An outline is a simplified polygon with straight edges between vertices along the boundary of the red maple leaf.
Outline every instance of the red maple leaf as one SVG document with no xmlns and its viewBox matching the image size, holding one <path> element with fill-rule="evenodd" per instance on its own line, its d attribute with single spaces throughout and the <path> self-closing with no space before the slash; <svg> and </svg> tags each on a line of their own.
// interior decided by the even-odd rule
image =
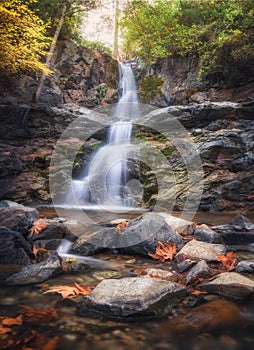
<svg viewBox="0 0 254 350">
<path fill-rule="evenodd" d="M 163 243 L 160 241 L 158 241 L 158 247 L 157 245 L 155 254 L 147 253 L 154 259 L 163 262 L 166 260 L 170 260 L 171 261 L 176 253 L 177 253 L 176 248 L 176 243 L 174 242 L 172 246 L 170 242 Z"/>
<path fill-rule="evenodd" d="M 235 257 L 235 253 L 231 252 L 229 252 L 225 255 L 221 254 L 217 257 L 217 261 L 221 262 L 224 268 L 228 271 L 229 271 L 233 270 L 235 266 L 237 261 Z"/>
</svg>

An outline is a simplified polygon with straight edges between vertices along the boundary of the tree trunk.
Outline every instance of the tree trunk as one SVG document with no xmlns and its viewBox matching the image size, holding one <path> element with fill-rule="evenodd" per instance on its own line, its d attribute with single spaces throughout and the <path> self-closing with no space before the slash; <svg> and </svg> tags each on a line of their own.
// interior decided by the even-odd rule
<svg viewBox="0 0 254 350">
<path fill-rule="evenodd" d="M 119 18 L 119 12 L 120 14 L 119 7 L 119 0 L 115 0 L 115 15 L 114 32 L 114 40 L 113 53 L 113 57 L 118 60 L 119 54 L 118 40 L 119 32 L 119 22 L 118 24 Z"/>
<path fill-rule="evenodd" d="M 58 24 L 53 38 L 50 47 L 49 51 L 46 58 L 46 67 L 49 68 L 50 68 L 50 66 L 54 50 L 62 27 L 64 22 L 65 16 L 67 9 L 67 5 L 65 4 L 64 3 L 61 16 Z M 46 77 L 46 75 L 47 74 L 43 73 L 40 80 L 39 84 L 35 93 L 34 94 L 32 102 L 37 103 L 39 99 Z"/>
</svg>

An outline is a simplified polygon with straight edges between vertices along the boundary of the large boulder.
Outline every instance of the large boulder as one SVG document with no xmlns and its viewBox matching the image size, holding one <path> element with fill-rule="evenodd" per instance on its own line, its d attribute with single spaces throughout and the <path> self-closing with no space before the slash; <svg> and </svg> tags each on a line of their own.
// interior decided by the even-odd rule
<svg viewBox="0 0 254 350">
<path fill-rule="evenodd" d="M 0 218 L 1 226 L 3 226 L 11 230 L 20 232 L 21 233 L 27 233 L 28 229 L 32 226 L 33 221 L 34 221 L 39 218 L 39 214 L 37 210 L 33 208 L 24 206 L 17 203 L 10 202 L 6 201 L 4 201 L 0 207 Z M 8 206 L 4 206 L 6 205 L 6 202 Z"/>
<path fill-rule="evenodd" d="M 106 279 L 100 282 L 92 292 L 92 293 L 84 298 L 81 303 L 78 304 L 78 313 L 83 316 L 92 315 L 102 316 L 110 318 L 129 319 L 159 317 L 169 312 L 173 305 L 181 300 L 184 296 L 186 292 L 184 287 L 181 285 L 176 283 L 154 278 L 149 278 L 135 277 L 131 278 L 114 279 Z"/>
</svg>

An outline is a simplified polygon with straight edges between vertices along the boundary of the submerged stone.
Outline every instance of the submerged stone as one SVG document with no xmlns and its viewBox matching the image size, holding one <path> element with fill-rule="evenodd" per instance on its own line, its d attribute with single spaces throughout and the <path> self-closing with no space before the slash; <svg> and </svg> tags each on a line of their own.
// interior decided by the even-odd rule
<svg viewBox="0 0 254 350">
<path fill-rule="evenodd" d="M 180 301 L 185 296 L 186 292 L 184 286 L 173 282 L 153 278 L 131 277 L 119 279 L 108 279 L 104 280 L 98 284 L 91 294 L 86 296 L 78 305 L 78 313 L 83 316 L 102 316 L 110 318 L 130 319 L 159 317 L 167 313 L 169 313 L 175 303 Z"/>
</svg>

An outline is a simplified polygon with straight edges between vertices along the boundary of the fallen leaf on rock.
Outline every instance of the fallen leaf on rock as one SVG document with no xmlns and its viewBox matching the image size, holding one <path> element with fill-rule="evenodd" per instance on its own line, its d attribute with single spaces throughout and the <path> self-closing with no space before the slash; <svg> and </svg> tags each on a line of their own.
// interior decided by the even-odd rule
<svg viewBox="0 0 254 350">
<path fill-rule="evenodd" d="M 91 288 L 89 287 L 83 287 L 75 283 L 75 285 L 73 286 L 60 286 L 52 287 L 48 290 L 44 292 L 43 293 L 43 294 L 52 293 L 59 293 L 64 298 L 72 298 L 77 296 L 78 295 L 86 295 L 91 293 Z"/>
<path fill-rule="evenodd" d="M 47 251 L 46 247 L 45 249 L 45 244 L 44 246 L 38 248 L 35 246 L 33 246 L 33 253 L 35 256 L 36 258 L 38 254 L 38 253 L 42 251 Z"/>
<path fill-rule="evenodd" d="M 203 291 L 195 290 L 191 292 L 192 295 L 196 295 L 207 294 L 207 292 Z"/>
<path fill-rule="evenodd" d="M 120 231 L 127 226 L 128 226 L 129 222 L 129 220 L 125 221 L 123 221 L 119 224 L 117 225 L 117 229 Z"/>
<path fill-rule="evenodd" d="M 217 261 L 221 262 L 223 266 L 227 271 L 231 271 L 233 270 L 235 266 L 237 261 L 235 257 L 235 253 L 231 252 L 229 252 L 225 255 L 221 254 L 217 257 Z"/>
<path fill-rule="evenodd" d="M 7 317 L 0 318 L 1 320 L 1 324 L 5 326 L 20 325 L 22 325 L 23 321 L 22 319 L 22 315 L 20 315 L 15 318 Z"/>
<path fill-rule="evenodd" d="M 177 253 L 176 248 L 176 243 L 174 242 L 172 246 L 170 242 L 163 243 L 160 241 L 158 241 L 158 247 L 157 245 L 155 254 L 148 253 L 148 255 L 152 257 L 154 259 L 163 262 L 166 260 L 172 260 L 174 255 Z"/>
<path fill-rule="evenodd" d="M 8 327 L 6 327 L 0 324 L 0 335 L 12 332 L 12 329 Z"/>
<path fill-rule="evenodd" d="M 47 228 L 48 224 L 46 220 L 44 219 L 40 219 L 34 222 L 32 227 L 29 230 L 32 236 L 34 234 L 38 234 L 42 231 Z"/>
</svg>

